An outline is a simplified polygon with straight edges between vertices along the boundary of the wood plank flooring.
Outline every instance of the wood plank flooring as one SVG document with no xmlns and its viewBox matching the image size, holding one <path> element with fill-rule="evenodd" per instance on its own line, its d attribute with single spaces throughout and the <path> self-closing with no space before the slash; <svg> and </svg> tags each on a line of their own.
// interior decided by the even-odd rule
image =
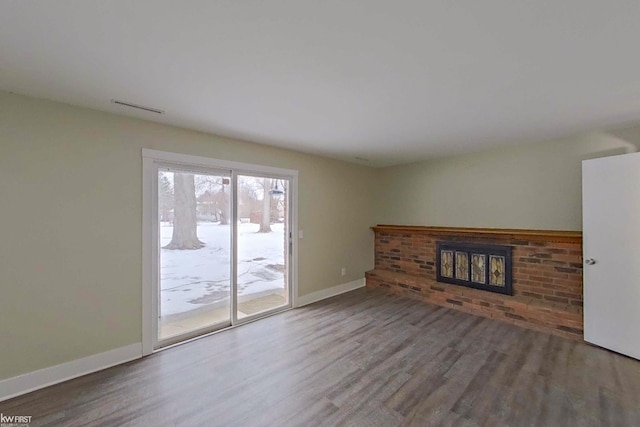
<svg viewBox="0 0 640 427">
<path fill-rule="evenodd" d="M 365 288 L 182 345 L 145 358 L 0 403 L 0 411 L 5 415 L 33 415 L 33 426 L 440 426 L 640 426 L 640 362 L 593 346 L 389 294 L 381 290 Z"/>
</svg>

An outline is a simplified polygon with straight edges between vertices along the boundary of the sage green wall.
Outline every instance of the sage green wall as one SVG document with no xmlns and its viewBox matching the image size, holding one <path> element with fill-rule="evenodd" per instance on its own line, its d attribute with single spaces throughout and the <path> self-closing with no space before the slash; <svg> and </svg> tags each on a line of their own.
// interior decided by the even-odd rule
<svg viewBox="0 0 640 427">
<path fill-rule="evenodd" d="M 299 295 L 307 294 L 360 278 L 373 264 L 373 238 L 369 226 L 375 223 L 483 227 L 580 230 L 581 226 L 581 160 L 624 153 L 640 141 L 640 128 L 502 149 L 382 169 L 373 169 L 323 158 L 56 103 L 0 92 L 0 380 L 141 341 L 141 291 L 142 175 L 141 148 L 147 148 L 299 170 L 299 228 L 304 230 L 304 239 L 299 242 Z M 345 278 L 340 275 L 342 265 L 348 269 Z"/>
<path fill-rule="evenodd" d="M 503 228 L 581 230 L 581 160 L 625 153 L 636 148 L 629 142 L 634 135 L 640 137 L 640 129 L 636 128 L 614 134 L 592 134 L 560 140 L 498 149 L 479 153 L 432 160 L 413 164 L 386 168 L 380 171 L 376 223 L 389 224 Z"/>
<path fill-rule="evenodd" d="M 304 230 L 304 239 L 299 241 L 299 296 L 361 278 L 373 263 L 373 237 L 369 227 L 374 221 L 372 210 L 374 169 L 318 157 L 61 104 L 0 92 L 0 380 L 141 341 L 141 295 L 142 171 L 141 148 L 147 148 L 299 170 L 299 228 Z M 347 267 L 347 276 L 341 277 L 341 266 Z"/>
</svg>

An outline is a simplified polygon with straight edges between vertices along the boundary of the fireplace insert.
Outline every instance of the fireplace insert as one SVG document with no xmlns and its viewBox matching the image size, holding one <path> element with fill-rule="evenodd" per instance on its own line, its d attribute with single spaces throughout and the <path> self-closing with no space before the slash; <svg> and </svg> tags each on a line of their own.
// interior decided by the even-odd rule
<svg viewBox="0 0 640 427">
<path fill-rule="evenodd" d="M 449 242 L 436 242 L 436 267 L 437 281 L 447 283 L 455 284 L 502 294 L 513 295 L 512 278 L 512 246 Z"/>
</svg>

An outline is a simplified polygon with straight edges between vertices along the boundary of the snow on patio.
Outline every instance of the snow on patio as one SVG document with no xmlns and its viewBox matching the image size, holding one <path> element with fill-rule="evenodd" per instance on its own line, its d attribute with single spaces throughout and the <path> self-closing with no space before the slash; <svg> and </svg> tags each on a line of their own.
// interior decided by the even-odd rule
<svg viewBox="0 0 640 427">
<path fill-rule="evenodd" d="M 196 250 L 173 250 L 161 249 L 160 259 L 161 305 L 161 316 L 173 315 L 229 300 L 230 284 L 230 226 L 216 223 L 203 222 L 198 224 L 197 231 L 199 239 L 206 244 L 203 248 Z M 282 292 L 284 288 L 284 224 L 271 224 L 272 233 L 257 233 L 260 224 L 240 223 L 238 227 L 238 289 L 240 298 L 252 295 L 258 296 L 270 293 Z M 173 228 L 170 223 L 161 223 L 161 246 L 168 244 L 171 239 Z"/>
</svg>

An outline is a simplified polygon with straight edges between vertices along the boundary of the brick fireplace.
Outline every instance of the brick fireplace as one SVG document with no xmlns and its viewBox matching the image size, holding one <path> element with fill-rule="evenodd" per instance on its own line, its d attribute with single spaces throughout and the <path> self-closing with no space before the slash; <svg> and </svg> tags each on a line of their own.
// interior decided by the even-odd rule
<svg viewBox="0 0 640 427">
<path fill-rule="evenodd" d="M 488 317 L 563 336 L 581 340 L 583 332 L 582 311 L 582 239 L 581 232 L 526 230 L 487 229 L 378 225 L 373 228 L 375 235 L 375 269 L 366 273 L 367 286 L 384 288 L 394 293 L 482 316 Z M 436 246 L 459 243 L 471 254 L 477 245 L 509 247 L 511 253 L 512 295 L 493 293 L 456 284 L 437 281 L 440 257 Z"/>
</svg>

